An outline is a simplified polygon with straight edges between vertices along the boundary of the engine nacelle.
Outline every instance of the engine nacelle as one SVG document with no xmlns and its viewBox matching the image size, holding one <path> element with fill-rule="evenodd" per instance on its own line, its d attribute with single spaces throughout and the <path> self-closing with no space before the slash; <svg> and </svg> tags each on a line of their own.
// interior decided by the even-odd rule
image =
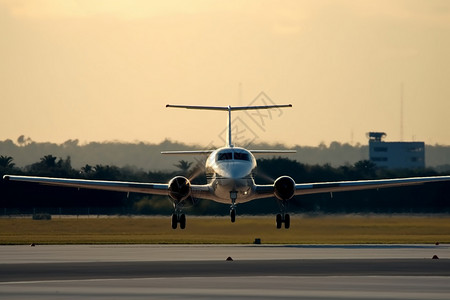
<svg viewBox="0 0 450 300">
<path fill-rule="evenodd" d="M 274 183 L 274 194 L 277 199 L 284 201 L 291 199 L 294 195 L 295 191 L 295 182 L 291 177 L 287 176 L 282 176 L 278 178 L 277 178 Z"/>
<path fill-rule="evenodd" d="M 177 176 L 173 178 L 172 178 L 169 183 L 169 196 L 174 200 L 177 202 L 180 202 L 185 200 L 190 196 L 191 192 L 191 184 L 189 180 L 185 177 L 181 176 Z"/>
</svg>

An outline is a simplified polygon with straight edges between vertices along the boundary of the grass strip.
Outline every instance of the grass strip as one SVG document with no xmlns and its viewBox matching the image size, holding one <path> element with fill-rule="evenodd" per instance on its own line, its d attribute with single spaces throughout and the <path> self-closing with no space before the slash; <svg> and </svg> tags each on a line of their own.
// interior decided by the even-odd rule
<svg viewBox="0 0 450 300">
<path fill-rule="evenodd" d="M 450 217 L 444 216 L 379 216 L 375 215 L 367 216 L 333 216 L 323 216 L 311 217 L 298 215 L 291 217 L 291 229 L 276 229 L 274 217 L 258 217 L 240 216 L 234 224 L 230 223 L 229 217 L 189 217 L 185 230 L 175 230 L 171 229 L 169 217 L 149 217 L 81 218 L 61 218 L 55 217 L 51 220 L 34 220 L 26 218 L 0 218 L 0 244 L 113 244 L 251 244 L 257 237 L 265 244 L 411 244 L 450 243 Z"/>
</svg>

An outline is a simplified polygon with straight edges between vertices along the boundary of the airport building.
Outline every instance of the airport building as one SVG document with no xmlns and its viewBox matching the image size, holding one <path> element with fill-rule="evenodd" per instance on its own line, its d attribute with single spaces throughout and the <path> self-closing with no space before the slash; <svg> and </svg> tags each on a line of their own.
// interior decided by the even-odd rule
<svg viewBox="0 0 450 300">
<path fill-rule="evenodd" d="M 393 169 L 410 169 L 425 168 L 425 146 L 424 142 L 386 142 L 382 139 L 387 135 L 383 132 L 369 132 L 367 135 L 369 139 L 369 159 L 379 167 Z"/>
</svg>

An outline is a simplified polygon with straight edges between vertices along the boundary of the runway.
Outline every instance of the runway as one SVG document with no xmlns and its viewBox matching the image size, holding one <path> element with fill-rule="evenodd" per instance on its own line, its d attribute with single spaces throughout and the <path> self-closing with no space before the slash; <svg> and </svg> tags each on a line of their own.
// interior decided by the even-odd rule
<svg viewBox="0 0 450 300">
<path fill-rule="evenodd" d="M 259 245 L 224 245 L 220 246 L 200 245 L 111 245 L 91 246 L 87 245 L 43 246 L 0 246 L 0 295 L 6 299 L 157 299 L 208 299 L 212 298 L 227 299 L 378 299 L 450 299 L 450 250 L 448 245 L 349 245 L 343 246 L 323 245 L 281 246 Z M 234 261 L 226 261 L 226 257 L 232 257 Z M 430 259 L 435 254 L 440 259 Z"/>
<path fill-rule="evenodd" d="M 231 256 L 235 261 L 248 260 L 319 259 L 426 259 L 431 258 L 435 255 L 443 259 L 450 259 L 450 245 L 423 245 L 419 244 L 409 245 L 383 245 L 379 244 L 369 245 L 269 245 L 263 244 L 261 245 L 38 245 L 31 247 L 27 245 L 0 246 L 0 264 L 26 263 L 89 262 L 159 261 L 221 261 Z"/>
<path fill-rule="evenodd" d="M 410 299 L 425 299 L 429 300 L 440 299 L 449 299 L 449 282 L 448 277 L 358 277 L 353 276 L 349 277 L 200 277 L 180 278 L 175 281 L 163 278 L 96 280 L 72 281 L 49 281 L 18 283 L 13 283 L 6 285 L 0 285 L 0 295 L 5 299 L 35 299 L 39 300 L 50 299 L 264 299 Z"/>
<path fill-rule="evenodd" d="M 265 276 L 450 276 L 450 260 L 412 259 L 380 259 L 370 260 L 366 259 L 352 260 L 346 259 L 342 260 L 321 259 L 317 260 L 260 260 L 238 261 L 216 261 L 130 262 L 101 262 L 79 263 L 54 263 L 32 264 L 3 264 L 0 273 L 0 282 L 7 282 L 45 280 L 69 280 L 135 278 L 150 278 L 209 277 Z"/>
</svg>

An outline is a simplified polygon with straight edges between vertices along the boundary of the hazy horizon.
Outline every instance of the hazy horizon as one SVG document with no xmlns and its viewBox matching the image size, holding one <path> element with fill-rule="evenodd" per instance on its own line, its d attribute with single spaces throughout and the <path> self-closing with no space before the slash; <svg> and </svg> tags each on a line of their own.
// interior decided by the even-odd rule
<svg viewBox="0 0 450 300">
<path fill-rule="evenodd" d="M 25 140 L 22 145 L 23 146 L 32 143 L 47 143 L 59 145 L 76 141 L 78 146 L 85 146 L 92 143 L 107 144 L 107 143 L 130 144 L 138 144 L 159 145 L 167 142 L 175 144 L 181 144 L 190 147 L 208 148 L 212 147 L 216 148 L 223 147 L 223 144 L 212 144 L 175 140 L 169 137 L 168 137 L 163 140 L 155 142 L 151 141 L 135 140 L 130 140 L 130 141 L 114 139 L 108 140 L 100 140 L 84 141 L 77 138 L 64 139 L 60 142 L 47 140 L 38 141 L 29 136 L 23 135 L 16 138 L 6 138 L 2 140 L 0 138 L 0 142 L 11 140 L 15 145 L 22 146 L 18 139 L 23 136 Z M 274 142 L 262 140 L 256 140 L 250 144 L 235 144 L 236 147 L 247 147 L 266 145 L 275 147 L 279 145 L 287 148 L 304 147 L 322 147 L 320 146 L 330 147 L 334 142 L 343 145 L 349 145 L 353 147 L 364 146 L 368 146 L 368 138 L 365 143 L 346 141 L 340 141 L 332 140 L 328 142 L 320 141 L 316 145 L 298 144 L 289 144 L 281 142 Z M 425 142 L 426 145 L 433 146 L 437 146 L 450 147 L 450 145 L 439 143 L 429 144 Z M 386 142 L 398 142 L 398 140 L 392 140 L 388 138 L 384 138 Z M 409 142 L 413 141 L 418 142 L 423 142 L 419 140 L 405 140 L 405 142 Z"/>
<path fill-rule="evenodd" d="M 109 141 L 159 143 L 166 139 L 192 145 L 223 145 L 227 113 L 183 110 L 165 108 L 166 104 L 212 105 L 293 104 L 293 108 L 280 110 L 233 114 L 235 144 L 243 146 L 249 142 L 309 146 L 328 145 L 333 142 L 367 145 L 366 131 L 381 131 L 387 133 L 386 141 L 423 141 L 429 145 L 450 145 L 448 114 L 450 110 L 450 2 L 444 0 L 318 1 L 260 0 L 238 1 L 152 1 L 26 0 L 22 1 L 0 0 L 0 99 L 4 113 L 0 122 L 0 140 L 16 140 L 21 134 L 37 142 L 62 143 L 70 139 L 77 139 L 82 143 Z"/>
</svg>

